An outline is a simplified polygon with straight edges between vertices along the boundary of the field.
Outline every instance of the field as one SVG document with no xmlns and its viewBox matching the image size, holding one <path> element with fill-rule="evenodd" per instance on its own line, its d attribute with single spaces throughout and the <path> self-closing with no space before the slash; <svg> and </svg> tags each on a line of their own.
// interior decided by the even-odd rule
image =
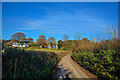
<svg viewBox="0 0 120 80">
<path fill-rule="evenodd" d="M 54 52 L 58 57 L 60 59 L 64 56 L 72 52 L 68 52 L 68 50 L 53 49 L 44 48 L 36 49 L 37 48 L 33 49 L 27 48 L 26 50 L 30 51 L 28 50 L 33 51 L 37 51 L 50 52 Z"/>
<path fill-rule="evenodd" d="M 32 49 L 28 48 L 27 50 L 32 50 L 39 51 L 52 52 L 69 52 L 65 50 L 53 49 L 44 48 L 38 49 Z"/>
</svg>

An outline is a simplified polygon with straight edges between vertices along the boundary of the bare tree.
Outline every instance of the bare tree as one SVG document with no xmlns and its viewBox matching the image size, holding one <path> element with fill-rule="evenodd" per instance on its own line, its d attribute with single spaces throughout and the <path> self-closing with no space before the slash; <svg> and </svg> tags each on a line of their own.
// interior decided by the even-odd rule
<svg viewBox="0 0 120 80">
<path fill-rule="evenodd" d="M 19 33 L 16 33 L 11 36 L 11 40 L 21 41 L 21 40 L 25 39 L 25 34 L 21 32 L 17 32 Z"/>
<path fill-rule="evenodd" d="M 120 39 L 120 25 L 119 23 L 118 26 L 118 39 Z M 118 22 L 120 23 L 120 21 Z"/>
<path fill-rule="evenodd" d="M 69 40 L 69 39 L 68 35 L 64 34 L 63 37 L 64 42 L 65 41 Z"/>
<path fill-rule="evenodd" d="M 75 40 L 80 40 L 82 36 L 80 33 L 76 33 L 75 38 Z"/>
<path fill-rule="evenodd" d="M 116 37 L 116 32 L 112 24 L 113 34 L 114 34 L 113 38 L 114 36 L 114 40 L 117 36 Z"/>
<path fill-rule="evenodd" d="M 117 38 L 116 31 L 113 26 L 113 24 L 111 30 L 108 26 L 107 31 L 107 40 L 113 39 L 114 37 L 114 39 Z"/>
<path fill-rule="evenodd" d="M 47 41 L 45 36 L 44 35 L 40 35 L 36 42 L 38 43 L 36 44 L 43 46 L 41 47 L 45 47 L 47 45 Z"/>
<path fill-rule="evenodd" d="M 111 39 L 110 38 L 110 29 L 111 28 L 107 27 L 107 40 Z"/>
<path fill-rule="evenodd" d="M 54 37 L 49 37 L 48 40 L 48 44 L 52 45 L 51 46 L 55 45 L 56 42 Z"/>
</svg>

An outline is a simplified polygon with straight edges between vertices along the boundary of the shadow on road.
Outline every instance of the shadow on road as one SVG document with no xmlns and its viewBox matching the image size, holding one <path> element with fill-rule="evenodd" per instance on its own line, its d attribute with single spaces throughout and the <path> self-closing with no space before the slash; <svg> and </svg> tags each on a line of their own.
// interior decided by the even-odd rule
<svg viewBox="0 0 120 80">
<path fill-rule="evenodd" d="M 51 80 L 71 80 L 69 76 L 71 73 L 72 72 L 68 69 L 64 69 L 64 67 L 60 68 L 57 68 L 55 72 L 53 73 L 52 74 L 50 78 L 48 79 Z M 64 64 L 59 65 L 62 66 Z"/>
</svg>

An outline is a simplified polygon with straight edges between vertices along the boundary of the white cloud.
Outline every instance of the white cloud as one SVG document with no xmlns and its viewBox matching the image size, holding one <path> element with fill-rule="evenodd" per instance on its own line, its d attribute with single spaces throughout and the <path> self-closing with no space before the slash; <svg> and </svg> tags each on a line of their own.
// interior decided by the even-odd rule
<svg viewBox="0 0 120 80">
<path fill-rule="evenodd" d="M 31 20 L 31 19 L 24 23 L 23 27 L 22 27 L 18 29 L 27 30 L 42 30 L 46 32 L 48 31 L 52 32 L 50 31 L 54 31 L 55 33 L 68 32 L 75 30 L 77 31 L 78 30 L 85 32 L 92 31 L 92 32 L 97 31 L 105 31 L 105 27 L 107 23 L 106 21 L 97 16 L 93 15 L 86 14 L 84 13 L 88 13 L 83 10 L 84 11 L 75 10 L 77 11 L 72 13 L 68 12 L 67 12 L 63 10 L 60 10 L 56 11 L 45 11 L 48 13 L 45 18 L 41 19 L 35 19 Z"/>
</svg>

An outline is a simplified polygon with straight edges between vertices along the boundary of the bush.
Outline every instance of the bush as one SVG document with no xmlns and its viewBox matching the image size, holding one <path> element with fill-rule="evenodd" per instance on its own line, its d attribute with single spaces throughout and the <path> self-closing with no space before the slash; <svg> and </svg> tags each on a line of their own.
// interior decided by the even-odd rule
<svg viewBox="0 0 120 80">
<path fill-rule="evenodd" d="M 111 78 L 116 80 L 120 79 L 120 74 L 119 76 L 120 72 L 120 51 L 119 49 L 120 45 L 115 43 L 120 42 L 118 41 L 113 43 L 110 41 L 109 40 L 109 44 L 108 41 L 104 43 L 96 47 L 95 47 L 93 51 L 88 53 L 87 52 L 83 52 L 75 53 L 77 52 L 72 53 L 72 58 L 77 62 L 83 67 L 88 70 L 94 74 L 98 76 L 98 78 L 103 80 L 105 79 L 109 79 Z"/>
<path fill-rule="evenodd" d="M 23 49 L 11 48 L 8 47 L 4 49 L 6 50 L 2 53 L 2 58 L 3 66 L 2 64 L 3 68 L 2 66 L 3 76 L 2 74 L 3 79 L 19 79 L 17 78 L 24 79 L 38 79 L 42 80 L 46 79 L 49 75 L 51 71 L 56 64 L 57 64 L 58 60 L 58 59 L 55 53 L 50 53 L 38 51 L 26 51 Z"/>
</svg>

